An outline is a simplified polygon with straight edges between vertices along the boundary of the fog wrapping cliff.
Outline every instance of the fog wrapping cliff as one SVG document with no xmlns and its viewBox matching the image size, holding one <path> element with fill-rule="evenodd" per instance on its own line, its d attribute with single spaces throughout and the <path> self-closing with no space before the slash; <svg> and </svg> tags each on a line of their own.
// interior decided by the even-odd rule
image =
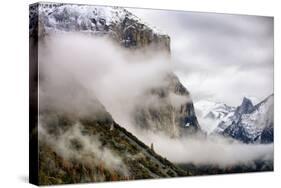
<svg viewBox="0 0 281 188">
<path fill-rule="evenodd" d="M 124 8 L 114 7 L 96 7 L 81 5 L 70 5 L 44 4 L 39 6 L 39 36 L 43 37 L 55 32 L 81 32 L 90 35 L 108 37 L 124 47 L 134 51 L 137 50 L 153 51 L 149 53 L 155 53 L 159 51 L 164 54 L 169 58 L 170 48 L 170 39 L 168 35 L 163 33 L 152 27 L 149 27 L 138 18 Z M 131 116 L 135 116 L 135 123 L 142 128 L 151 129 L 156 131 L 160 130 L 171 136 L 179 136 L 186 133 L 188 129 L 197 130 L 199 127 L 192 102 L 189 93 L 186 89 L 180 82 L 175 74 L 168 72 L 163 81 L 166 85 L 157 88 L 153 88 L 145 94 L 147 98 L 154 96 L 160 100 L 161 107 L 150 104 L 145 106 L 141 105 L 135 108 L 136 113 Z M 175 97 L 182 101 L 177 104 L 173 104 Z"/>
<path fill-rule="evenodd" d="M 224 104 L 215 105 L 210 112 L 203 104 L 204 116 L 212 120 L 212 126 L 207 129 L 200 116 L 196 116 L 191 95 L 173 72 L 171 56 L 170 39 L 168 35 L 144 22 L 124 8 L 96 6 L 46 3 L 41 3 L 30 6 L 30 41 L 38 55 L 31 56 L 34 62 L 38 61 L 38 76 L 36 66 L 32 69 L 36 74 L 30 77 L 36 86 L 39 81 L 38 91 L 31 91 L 39 95 L 39 115 L 38 126 L 31 131 L 39 134 L 39 184 L 54 184 L 153 178 L 224 173 L 264 171 L 273 169 L 273 116 L 272 112 L 273 98 L 269 98 L 258 105 L 254 105 L 246 99 L 238 108 L 228 106 Z M 269 117 L 263 119 L 266 125 L 255 130 L 257 122 L 264 117 Z M 37 141 L 36 135 L 31 134 L 31 140 Z M 268 114 L 260 113 L 268 110 Z M 259 144 L 246 144 L 242 142 L 253 143 Z M 215 132 L 220 134 L 208 134 Z M 226 119 L 230 121 L 221 122 Z"/>
<path fill-rule="evenodd" d="M 119 125 L 109 113 L 111 109 L 107 110 L 100 100 L 97 89 L 91 90 L 85 86 L 86 82 L 81 83 L 80 75 L 73 75 L 80 71 L 71 68 L 70 60 L 61 58 L 60 54 L 54 54 L 58 57 L 44 57 L 49 53 L 50 41 L 55 41 L 57 34 L 62 36 L 66 33 L 81 33 L 88 37 L 101 37 L 129 50 L 123 53 L 131 53 L 125 61 L 130 61 L 130 57 L 139 52 L 149 54 L 148 58 L 157 52 L 162 54 L 165 60 L 169 59 L 170 47 L 170 40 L 169 36 L 160 32 L 156 29 L 148 26 L 125 9 L 116 7 L 98 7 L 78 5 L 42 4 L 30 6 L 30 38 L 38 38 L 39 42 L 39 139 L 39 184 L 53 184 L 83 182 L 117 180 L 168 177 L 192 175 L 182 170 L 155 152 L 152 144 L 149 148 L 135 136 Z M 134 129 L 146 131 L 160 132 L 170 137 L 188 136 L 190 132 L 198 131 L 199 127 L 189 93 L 172 72 L 166 71 L 162 80 L 163 84 L 156 87 L 148 87 L 141 92 L 142 100 L 154 98 L 157 104 L 138 100 L 130 114 Z M 67 56 L 72 54 L 68 53 L 70 46 L 64 46 L 63 52 Z M 52 66 L 52 61 L 57 62 L 56 58 L 62 61 Z M 105 52 L 109 49 L 104 49 L 104 55 L 112 55 Z M 79 56 L 75 66 L 79 67 Z M 96 74 L 98 70 L 93 70 L 92 74 Z M 97 42 L 98 38 L 92 41 Z M 97 56 L 93 52 L 93 57 Z"/>
</svg>

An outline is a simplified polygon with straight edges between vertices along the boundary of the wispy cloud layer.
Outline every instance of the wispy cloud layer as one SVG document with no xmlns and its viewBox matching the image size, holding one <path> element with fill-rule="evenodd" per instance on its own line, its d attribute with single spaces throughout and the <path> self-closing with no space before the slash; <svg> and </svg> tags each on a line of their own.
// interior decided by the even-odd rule
<svg viewBox="0 0 281 188">
<path fill-rule="evenodd" d="M 194 100 L 196 101 L 205 99 L 224 102 L 231 105 L 238 105 L 244 96 L 255 96 L 261 100 L 273 92 L 273 18 L 269 17 L 207 13 L 175 11 L 169 11 L 157 10 L 153 11 L 146 9 L 129 9 L 135 14 L 148 23 L 155 26 L 164 31 L 171 37 L 171 45 L 173 61 L 176 71 L 184 85 L 190 90 Z"/>
</svg>

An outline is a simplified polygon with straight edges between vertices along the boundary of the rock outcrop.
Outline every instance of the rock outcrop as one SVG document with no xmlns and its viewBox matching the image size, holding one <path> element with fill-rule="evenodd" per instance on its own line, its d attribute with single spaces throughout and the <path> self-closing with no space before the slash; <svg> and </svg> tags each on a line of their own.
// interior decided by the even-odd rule
<svg viewBox="0 0 281 188">
<path fill-rule="evenodd" d="M 155 132 L 161 132 L 169 136 L 174 137 L 188 136 L 188 134 L 194 133 L 200 129 L 195 113 L 193 104 L 190 98 L 190 95 L 186 88 L 182 85 L 177 77 L 173 74 L 169 74 L 166 78 L 168 83 L 166 87 L 162 87 L 151 90 L 148 94 L 149 95 L 155 96 L 155 98 L 158 98 L 160 105 L 156 105 L 152 104 L 151 105 L 141 106 L 137 107 L 134 114 L 136 126 L 137 125 L 145 130 L 151 130 Z M 177 104 L 176 100 L 180 100 L 181 101 Z"/>
<path fill-rule="evenodd" d="M 32 16 L 38 16 L 39 27 L 38 31 L 41 38 L 49 33 L 56 32 L 76 32 L 88 34 L 95 36 L 101 36 L 108 37 L 124 47 L 133 50 L 142 50 L 146 49 L 151 50 L 156 53 L 158 51 L 168 54 L 170 53 L 170 37 L 166 34 L 159 32 L 156 28 L 149 26 L 124 8 L 116 7 L 89 6 L 81 5 L 70 5 L 60 4 L 44 3 L 39 5 L 39 12 L 33 11 Z M 161 107 L 147 106 L 140 106 L 135 109 L 136 113 L 134 114 L 136 123 L 139 127 L 149 129 L 155 131 L 162 131 L 168 135 L 173 137 L 175 136 L 186 135 L 185 133 L 193 132 L 199 130 L 199 127 L 192 102 L 189 93 L 186 88 L 182 85 L 177 77 L 174 73 L 170 72 L 163 81 L 168 84 L 161 88 L 153 88 L 146 94 L 156 96 L 162 103 Z M 173 98 L 171 101 L 171 96 L 185 99 L 182 104 L 178 105 L 173 104 Z M 33 31 L 33 25 L 37 25 L 35 21 L 31 21 L 31 31 Z"/>
<path fill-rule="evenodd" d="M 166 34 L 161 33 L 155 28 L 148 26 L 130 12 L 123 8 L 119 7 L 105 7 L 99 6 L 77 5 L 58 4 L 50 3 L 43 3 L 30 8 L 31 13 L 30 16 L 30 35 L 38 23 L 38 35 L 42 37 L 50 32 L 60 31 L 61 32 L 77 32 L 99 36 L 108 36 L 113 39 L 121 45 L 128 48 L 137 49 L 143 48 L 152 45 L 154 49 L 170 51 L 170 37 Z"/>
</svg>

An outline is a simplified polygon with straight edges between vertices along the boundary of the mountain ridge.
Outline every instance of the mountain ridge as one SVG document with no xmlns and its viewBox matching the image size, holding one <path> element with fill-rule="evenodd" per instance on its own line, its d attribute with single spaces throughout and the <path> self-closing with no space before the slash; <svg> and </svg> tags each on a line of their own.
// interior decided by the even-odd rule
<svg viewBox="0 0 281 188">
<path fill-rule="evenodd" d="M 244 97 L 240 105 L 237 108 L 231 107 L 232 110 L 228 111 L 228 113 L 225 107 L 223 112 L 227 112 L 222 116 L 211 116 L 208 114 L 215 114 L 219 112 L 216 106 L 211 106 L 217 103 L 209 103 L 210 106 L 205 113 L 205 116 L 202 118 L 208 118 L 216 120 L 217 126 L 213 131 L 213 133 L 221 134 L 225 136 L 229 136 L 237 140 L 241 141 L 245 143 L 254 143 L 258 142 L 265 143 L 269 143 L 273 142 L 273 93 L 258 103 L 254 105 L 250 99 L 246 97 Z M 225 105 L 226 104 L 221 104 L 220 107 Z M 200 108 L 200 104 L 198 107 Z"/>
<path fill-rule="evenodd" d="M 170 37 L 166 34 L 156 29 L 155 27 L 149 26 L 124 8 L 120 7 L 96 6 L 68 4 L 44 3 L 36 4 L 30 7 L 30 35 L 35 32 L 42 38 L 52 32 L 77 32 L 99 36 L 108 36 L 122 46 L 129 48 L 140 49 L 152 45 L 159 50 L 166 50 L 169 54 L 170 50 Z"/>
</svg>

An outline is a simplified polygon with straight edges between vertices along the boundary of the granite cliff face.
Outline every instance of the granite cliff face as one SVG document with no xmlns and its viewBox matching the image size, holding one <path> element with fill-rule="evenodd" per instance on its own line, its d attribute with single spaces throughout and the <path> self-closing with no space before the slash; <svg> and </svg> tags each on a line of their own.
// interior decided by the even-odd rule
<svg viewBox="0 0 281 188">
<path fill-rule="evenodd" d="M 194 111 L 194 107 L 192 102 L 190 98 L 190 95 L 186 88 L 182 85 L 177 77 L 173 74 L 169 74 L 166 78 L 168 84 L 164 87 L 159 88 L 155 88 L 151 90 L 148 95 L 154 96 L 160 100 L 160 105 L 156 105 L 156 106 L 152 104 L 147 106 L 140 106 L 136 108 L 136 112 L 134 114 L 136 124 L 143 129 L 147 130 L 151 130 L 155 132 L 161 132 L 169 136 L 174 137 L 188 136 L 189 134 L 197 132 L 200 128 Z M 178 103 L 175 101 L 180 100 Z"/>
<path fill-rule="evenodd" d="M 38 8 L 38 13 L 32 10 L 32 20 L 37 20 L 33 18 L 38 16 L 39 30 L 38 28 L 39 37 L 43 37 L 53 32 L 77 32 L 97 36 L 108 37 L 127 49 L 134 50 L 149 50 L 155 52 L 160 51 L 169 57 L 170 49 L 170 37 L 166 34 L 164 34 L 153 27 L 149 26 L 124 8 L 116 7 L 87 6 L 83 5 L 46 4 L 45 4 L 40 4 Z M 187 132 L 199 130 L 199 127 L 193 105 L 188 91 L 180 82 L 176 75 L 171 72 L 164 78 L 165 86 L 158 88 L 152 88 L 146 95 L 156 97 L 162 104 L 156 107 L 152 105 L 146 106 L 139 105 L 135 110 L 136 113 L 132 115 L 137 126 L 155 131 L 161 131 L 172 137 L 184 136 Z M 175 102 L 171 99 L 171 95 L 175 98 L 183 98 L 182 104 L 172 104 Z M 36 22 L 31 21 L 30 31 L 34 30 L 33 28 Z"/>
<path fill-rule="evenodd" d="M 39 105 L 39 163 L 39 184 L 52 184 L 135 179 L 169 177 L 190 175 L 188 171 L 184 171 L 154 152 L 153 147 L 149 148 L 142 141 L 116 123 L 100 102 L 95 97 L 92 92 L 92 100 L 79 103 L 73 106 L 74 112 L 78 104 L 82 105 L 89 109 L 86 116 L 79 113 L 61 111 L 54 101 L 45 101 L 44 95 L 39 98 L 40 104 L 49 104 L 43 107 Z M 124 8 L 45 3 L 30 5 L 30 33 L 31 49 L 37 49 L 37 42 L 46 39 L 51 33 L 77 32 L 98 37 L 106 37 L 116 42 L 128 50 L 148 50 L 161 51 L 169 56 L 170 50 L 170 40 L 169 36 L 146 24 Z M 158 88 L 151 88 L 146 94 L 157 98 L 161 103 L 160 107 L 138 105 L 132 115 L 137 127 L 145 130 L 160 131 L 172 137 L 186 136 L 191 131 L 196 131 L 199 127 L 189 93 L 173 73 L 168 72 L 163 82 L 167 83 Z M 74 90 L 67 90 L 64 101 L 68 101 L 67 96 L 73 97 L 86 95 L 90 93 L 81 88 Z M 175 103 L 171 98 L 181 98 L 180 102 Z M 40 76 L 34 78 L 40 84 Z M 104 154 L 109 157 L 104 159 Z"/>
<path fill-rule="evenodd" d="M 136 49 L 147 47 L 152 45 L 159 50 L 165 50 L 170 51 L 170 37 L 166 34 L 161 33 L 155 28 L 148 26 L 130 12 L 123 8 L 119 7 L 106 7 L 98 6 L 76 5 L 55 4 L 49 3 L 46 3 L 38 5 L 38 12 L 35 6 L 30 8 L 31 12 L 30 32 L 33 32 L 37 24 L 39 24 L 38 35 L 41 37 L 51 32 L 76 32 L 85 33 L 97 36 L 108 36 L 124 47 Z"/>
</svg>

